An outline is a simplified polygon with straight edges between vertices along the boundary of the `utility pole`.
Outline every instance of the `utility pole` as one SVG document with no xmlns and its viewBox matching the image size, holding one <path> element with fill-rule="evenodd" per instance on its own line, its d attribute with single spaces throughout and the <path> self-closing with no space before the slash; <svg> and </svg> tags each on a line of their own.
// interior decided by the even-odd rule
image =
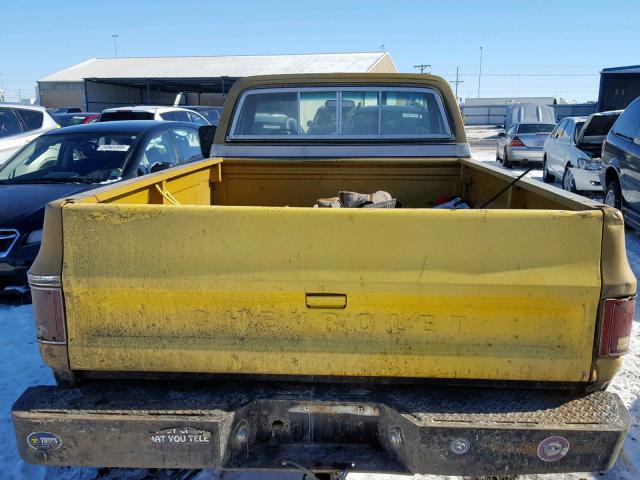
<svg viewBox="0 0 640 480">
<path fill-rule="evenodd" d="M 414 65 L 414 68 L 418 69 L 421 75 L 422 74 L 428 69 L 429 71 L 426 73 L 430 73 L 431 67 L 431 65 L 429 64 L 420 64 L 418 65 Z"/>
<path fill-rule="evenodd" d="M 480 45 L 480 62 L 478 80 L 478 90 L 477 97 L 480 98 L 481 81 L 482 69 L 483 49 L 482 45 L 481 47 Z"/>
<path fill-rule="evenodd" d="M 456 80 L 449 82 L 455 85 L 455 92 L 456 100 L 459 100 L 458 95 L 458 86 L 464 82 L 463 80 L 459 80 L 459 67 L 457 67 L 456 70 Z"/>
<path fill-rule="evenodd" d="M 114 44 L 114 57 L 116 58 L 118 57 L 117 52 L 117 42 L 118 34 L 113 34 L 110 36 L 112 36 Z"/>
</svg>

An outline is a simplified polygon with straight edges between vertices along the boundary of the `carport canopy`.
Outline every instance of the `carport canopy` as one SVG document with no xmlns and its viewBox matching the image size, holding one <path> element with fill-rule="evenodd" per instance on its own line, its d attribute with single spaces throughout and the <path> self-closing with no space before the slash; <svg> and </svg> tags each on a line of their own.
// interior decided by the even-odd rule
<svg viewBox="0 0 640 480">
<path fill-rule="evenodd" d="M 238 77 L 217 77 L 213 78 L 209 77 L 197 78 L 173 78 L 84 78 L 85 82 L 89 82 L 126 87 L 130 87 L 149 90 L 150 91 L 161 91 L 169 93 L 215 93 L 226 94 Z"/>
<path fill-rule="evenodd" d="M 346 53 L 224 56 L 94 58 L 48 76 L 38 81 L 39 91 L 43 105 L 74 105 L 81 102 L 88 111 L 101 111 L 106 108 L 125 105 L 173 105 L 177 94 L 185 94 L 187 103 L 202 100 L 207 104 L 220 104 L 235 81 L 246 76 L 294 73 L 369 72 L 397 72 L 396 68 L 388 52 Z"/>
<path fill-rule="evenodd" d="M 125 105 L 174 105 L 177 94 L 219 94 L 224 97 L 238 77 L 224 77 L 171 78 L 84 78 L 85 105 L 86 111 L 101 111 L 106 108 Z"/>
</svg>

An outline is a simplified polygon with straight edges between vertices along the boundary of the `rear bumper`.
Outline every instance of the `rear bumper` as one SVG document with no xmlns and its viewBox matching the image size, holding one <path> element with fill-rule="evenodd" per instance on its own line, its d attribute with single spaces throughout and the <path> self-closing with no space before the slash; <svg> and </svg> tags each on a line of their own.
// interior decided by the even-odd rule
<svg viewBox="0 0 640 480">
<path fill-rule="evenodd" d="M 544 153 L 542 148 L 534 147 L 510 147 L 508 152 L 509 156 L 509 160 L 519 162 L 542 162 Z"/>
<path fill-rule="evenodd" d="M 335 471 L 353 463 L 355 471 L 473 475 L 600 471 L 613 465 L 629 427 L 629 416 L 617 396 L 602 391 L 578 398 L 567 393 L 508 389 L 473 389 L 403 386 L 370 387 L 274 384 L 216 384 L 209 387 L 172 384 L 170 389 L 166 385 L 119 382 L 92 382 L 78 387 L 30 387 L 13 406 L 13 418 L 20 454 L 25 461 L 36 464 L 168 468 L 283 469 L 283 460 L 293 461 L 315 471 Z"/>
</svg>

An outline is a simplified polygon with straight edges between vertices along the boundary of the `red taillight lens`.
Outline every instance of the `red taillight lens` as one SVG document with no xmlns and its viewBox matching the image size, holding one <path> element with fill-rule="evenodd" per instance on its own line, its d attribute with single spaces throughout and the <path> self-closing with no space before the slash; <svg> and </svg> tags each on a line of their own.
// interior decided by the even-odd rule
<svg viewBox="0 0 640 480">
<path fill-rule="evenodd" d="M 609 357 L 620 356 L 628 351 L 632 327 L 636 297 L 635 296 L 621 299 L 608 299 L 604 300 L 600 341 L 599 352 L 600 356 Z"/>
<path fill-rule="evenodd" d="M 31 294 L 36 323 L 37 338 L 41 341 L 57 343 L 66 343 L 66 338 L 64 308 L 62 292 L 61 288 L 47 288 L 31 286 Z"/>
<path fill-rule="evenodd" d="M 512 147 L 524 147 L 526 146 L 517 136 L 512 139 L 511 144 Z"/>
</svg>

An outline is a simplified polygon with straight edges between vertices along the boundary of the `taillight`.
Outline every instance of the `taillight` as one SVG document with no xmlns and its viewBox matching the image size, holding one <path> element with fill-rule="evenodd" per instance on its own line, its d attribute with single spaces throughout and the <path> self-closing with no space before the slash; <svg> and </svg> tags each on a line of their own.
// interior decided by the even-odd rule
<svg viewBox="0 0 640 480">
<path fill-rule="evenodd" d="M 513 138 L 510 145 L 513 147 L 524 147 L 526 146 L 517 136 Z"/>
<path fill-rule="evenodd" d="M 636 297 L 614 299 L 605 299 L 603 305 L 599 351 L 599 355 L 605 357 L 614 357 L 622 355 L 628 351 L 632 327 Z"/>
<path fill-rule="evenodd" d="M 31 290 L 32 303 L 36 322 L 36 330 L 38 340 L 51 343 L 66 343 L 66 336 L 64 304 L 62 290 L 59 286 L 54 286 L 44 285 L 36 280 L 33 276 L 29 275 L 29 279 Z M 49 278 L 43 277 L 38 277 L 38 280 L 45 278 L 49 284 L 53 283 Z"/>
</svg>

